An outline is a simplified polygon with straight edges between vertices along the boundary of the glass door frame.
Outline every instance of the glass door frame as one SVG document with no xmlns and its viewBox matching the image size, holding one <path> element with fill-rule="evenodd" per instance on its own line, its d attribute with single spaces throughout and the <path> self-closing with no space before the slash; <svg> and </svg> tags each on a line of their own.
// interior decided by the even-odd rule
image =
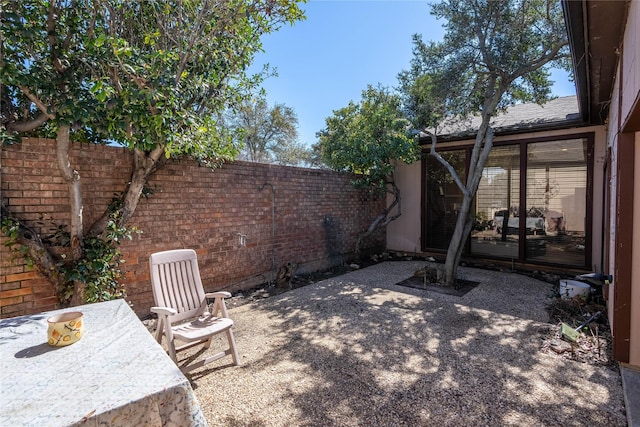
<svg viewBox="0 0 640 427">
<path fill-rule="evenodd" d="M 587 147 L 586 152 L 586 165 L 587 173 L 585 211 L 585 264 L 581 266 L 571 266 L 591 268 L 592 262 L 593 222 L 593 189 L 594 161 L 594 132 L 580 133 L 514 140 L 494 141 L 493 147 L 518 145 L 520 152 L 520 207 L 525 212 L 527 207 L 526 199 L 527 183 L 527 148 L 529 144 L 576 139 L 585 139 Z M 426 247 L 427 237 L 426 221 L 428 208 L 426 199 L 427 173 L 427 156 L 429 156 L 429 145 L 425 145 L 422 150 L 421 165 L 421 246 L 422 252 L 441 253 L 446 253 L 446 250 L 430 248 Z M 526 254 L 526 229 L 524 221 L 520 221 L 519 232 L 518 262 L 530 264 L 554 266 L 563 265 L 527 259 Z M 469 144 L 462 145 L 451 145 L 440 148 L 440 152 L 455 150 L 465 150 L 466 154 L 465 176 L 460 178 L 465 182 L 469 169 L 469 161 L 473 145 Z M 466 240 L 464 255 L 476 258 L 497 260 L 501 259 L 482 255 L 472 255 L 471 250 L 471 240 L 470 236 Z"/>
</svg>

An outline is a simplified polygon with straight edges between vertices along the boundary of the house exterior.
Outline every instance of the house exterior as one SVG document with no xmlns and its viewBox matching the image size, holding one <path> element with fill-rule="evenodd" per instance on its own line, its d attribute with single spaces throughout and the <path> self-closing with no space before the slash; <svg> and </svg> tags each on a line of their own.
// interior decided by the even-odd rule
<svg viewBox="0 0 640 427">
<path fill-rule="evenodd" d="M 526 269 L 576 273 L 598 272 L 613 275 L 612 284 L 604 286 L 613 338 L 613 356 L 619 362 L 640 368 L 640 1 L 563 1 L 574 66 L 577 96 L 558 98 L 544 105 L 516 105 L 497 117 L 493 123 L 495 131 L 494 147 L 483 172 L 483 177 L 475 202 L 474 226 L 463 257 L 477 261 Z M 424 156 L 418 163 L 397 166 L 396 179 L 402 195 L 403 215 L 387 227 L 387 246 L 388 250 L 426 255 L 444 260 L 462 196 L 446 171 L 429 153 L 431 139 L 422 138 Z M 438 151 L 464 176 L 477 123 L 472 122 L 444 130 L 438 140 Z"/>
<path fill-rule="evenodd" d="M 616 360 L 640 368 L 640 3 L 636 1 L 565 1 L 567 22 L 574 60 L 577 92 L 581 103 L 581 113 L 584 119 L 592 123 L 603 122 L 606 130 L 606 154 L 604 167 L 606 171 L 606 185 L 604 195 L 606 213 L 604 234 L 605 238 L 604 262 L 607 269 L 614 277 L 608 303 L 609 315 L 613 336 L 613 355 Z"/>
</svg>

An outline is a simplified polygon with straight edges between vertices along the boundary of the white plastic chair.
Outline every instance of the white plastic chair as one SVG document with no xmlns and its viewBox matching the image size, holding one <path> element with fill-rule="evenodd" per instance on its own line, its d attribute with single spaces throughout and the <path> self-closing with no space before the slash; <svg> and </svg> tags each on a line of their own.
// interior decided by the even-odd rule
<svg viewBox="0 0 640 427">
<path fill-rule="evenodd" d="M 155 253 L 150 256 L 149 260 L 153 293 L 156 306 L 150 310 L 158 315 L 156 339 L 161 345 L 163 335 L 166 336 L 169 355 L 179 367 L 176 352 L 204 343 L 206 348 L 210 347 L 214 335 L 225 332 L 229 348 L 205 359 L 179 368 L 185 373 L 228 355 L 232 356 L 234 365 L 238 365 L 239 361 L 232 330 L 233 322 L 228 316 L 224 299 L 232 295 L 226 292 L 205 293 L 201 280 L 195 251 L 190 249 L 181 249 Z M 208 310 L 207 298 L 215 298 L 211 314 Z M 176 347 L 176 340 L 186 343 Z"/>
</svg>

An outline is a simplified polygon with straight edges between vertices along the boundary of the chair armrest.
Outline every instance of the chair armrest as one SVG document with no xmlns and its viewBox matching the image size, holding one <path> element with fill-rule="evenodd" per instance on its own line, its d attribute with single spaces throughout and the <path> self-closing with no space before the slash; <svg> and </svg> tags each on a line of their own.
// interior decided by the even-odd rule
<svg viewBox="0 0 640 427">
<path fill-rule="evenodd" d="M 217 291 L 219 292 L 206 293 L 205 296 L 207 298 L 229 298 L 231 297 L 231 293 L 224 291 Z"/>
<path fill-rule="evenodd" d="M 223 315 L 220 317 L 228 318 L 228 314 L 224 298 L 232 297 L 230 293 L 225 291 L 217 291 L 219 292 L 207 293 L 205 295 L 206 298 L 214 298 L 215 300 L 213 306 L 212 312 L 213 316 L 218 316 L 219 310 Z"/>
<path fill-rule="evenodd" d="M 150 311 L 157 314 L 166 316 L 175 315 L 178 313 L 175 309 L 168 307 L 151 307 Z"/>
</svg>

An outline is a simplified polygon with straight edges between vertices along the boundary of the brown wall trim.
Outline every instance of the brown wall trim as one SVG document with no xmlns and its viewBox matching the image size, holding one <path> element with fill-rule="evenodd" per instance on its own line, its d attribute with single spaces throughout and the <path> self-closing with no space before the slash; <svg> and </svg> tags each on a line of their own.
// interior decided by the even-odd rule
<svg viewBox="0 0 640 427">
<path fill-rule="evenodd" d="M 613 336 L 613 359 L 622 362 L 629 362 L 630 347 L 631 297 L 633 232 L 633 208 L 635 137 L 633 133 L 620 133 L 617 148 L 617 177 L 615 234 L 614 263 L 614 291 L 612 332 Z"/>
<path fill-rule="evenodd" d="M 519 197 L 518 204 L 520 212 L 523 212 L 527 205 L 526 201 L 527 199 L 527 185 L 528 181 L 527 172 L 527 159 L 528 155 L 527 150 L 527 141 L 521 141 L 519 145 L 520 154 L 519 165 L 520 169 L 519 190 Z M 518 261 L 524 261 L 526 258 L 526 236 L 525 226 L 519 226 L 518 247 L 519 245 Z M 525 220 L 521 222 L 526 222 L 526 218 Z"/>
<path fill-rule="evenodd" d="M 426 174 L 427 170 L 426 159 L 429 154 L 429 152 L 423 149 L 421 152 L 421 166 L 420 189 L 421 194 L 420 229 L 420 245 L 421 251 L 424 251 L 426 245 L 425 244 L 427 238 L 426 221 L 425 222 L 426 214 L 427 203 L 426 190 Z"/>
<path fill-rule="evenodd" d="M 585 229 L 589 231 L 585 233 L 585 245 L 587 249 L 585 253 L 585 263 L 587 267 L 593 268 L 593 236 L 594 204 L 594 187 L 595 151 L 595 138 L 593 133 L 586 137 L 587 141 L 587 177 L 586 200 L 586 210 Z M 601 248 L 601 252 L 605 249 Z"/>
</svg>

